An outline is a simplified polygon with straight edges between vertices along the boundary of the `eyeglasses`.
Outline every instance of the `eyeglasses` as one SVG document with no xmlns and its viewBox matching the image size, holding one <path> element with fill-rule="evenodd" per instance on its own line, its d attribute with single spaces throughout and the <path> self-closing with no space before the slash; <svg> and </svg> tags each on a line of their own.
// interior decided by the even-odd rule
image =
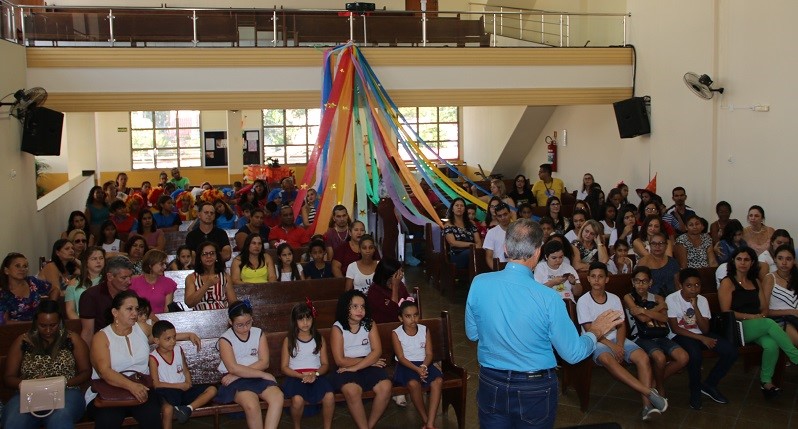
<svg viewBox="0 0 798 429">
<path fill-rule="evenodd" d="M 210 252 L 205 252 L 201 253 L 202 258 L 203 257 L 207 257 L 216 256 L 216 252 L 214 251 L 208 251 Z"/>
<path fill-rule="evenodd" d="M 666 242 L 650 242 L 649 244 L 652 246 L 662 246 L 666 245 Z"/>
<path fill-rule="evenodd" d="M 633 278 L 632 281 L 633 284 L 638 285 L 646 284 L 650 283 L 651 279 L 647 279 Z"/>
<path fill-rule="evenodd" d="M 234 326 L 236 328 L 241 329 L 243 328 L 252 326 L 253 322 L 252 319 L 251 319 L 246 322 L 240 323 L 235 323 Z"/>
</svg>

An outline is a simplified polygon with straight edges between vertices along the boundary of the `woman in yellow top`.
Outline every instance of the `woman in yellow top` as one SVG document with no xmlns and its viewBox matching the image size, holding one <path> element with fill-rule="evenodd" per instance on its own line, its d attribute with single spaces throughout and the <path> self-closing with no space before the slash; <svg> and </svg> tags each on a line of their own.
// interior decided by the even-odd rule
<svg viewBox="0 0 798 429">
<path fill-rule="evenodd" d="M 241 253 L 233 259 L 231 266 L 231 277 L 233 284 L 252 283 L 263 283 L 276 281 L 276 273 L 268 268 L 275 266 L 269 254 L 265 253 L 261 236 L 257 232 L 247 236 L 244 242 Z"/>
</svg>

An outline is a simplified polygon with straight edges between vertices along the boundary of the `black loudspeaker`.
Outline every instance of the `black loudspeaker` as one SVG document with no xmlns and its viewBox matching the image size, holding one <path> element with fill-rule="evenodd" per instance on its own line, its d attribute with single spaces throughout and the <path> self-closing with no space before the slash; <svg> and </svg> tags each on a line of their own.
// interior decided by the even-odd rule
<svg viewBox="0 0 798 429">
<path fill-rule="evenodd" d="M 27 111 L 25 117 L 21 150 L 34 155 L 38 155 L 55 156 L 60 155 L 60 151 L 64 114 L 53 110 L 42 107 L 37 107 Z"/>
<path fill-rule="evenodd" d="M 629 99 L 613 103 L 616 118 L 621 138 L 631 138 L 651 133 L 648 111 L 646 106 L 650 104 L 650 97 L 634 97 Z"/>
<path fill-rule="evenodd" d="M 368 12 L 375 11 L 375 3 L 355 2 L 351 3 L 346 3 L 345 6 L 346 10 L 350 12 Z"/>
</svg>

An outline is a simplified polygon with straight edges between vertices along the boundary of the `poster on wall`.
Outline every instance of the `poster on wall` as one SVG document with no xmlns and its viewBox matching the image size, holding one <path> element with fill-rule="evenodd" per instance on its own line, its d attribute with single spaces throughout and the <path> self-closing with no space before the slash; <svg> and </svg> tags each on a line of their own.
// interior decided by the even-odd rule
<svg viewBox="0 0 798 429">
<path fill-rule="evenodd" d="M 260 134 L 258 130 L 247 130 L 243 132 L 244 141 L 243 154 L 243 165 L 256 165 L 261 163 L 260 148 Z"/>
<path fill-rule="evenodd" d="M 227 161 L 227 131 L 205 131 L 203 136 L 205 142 L 204 147 L 205 167 L 221 166 L 227 166 L 228 162 Z"/>
</svg>

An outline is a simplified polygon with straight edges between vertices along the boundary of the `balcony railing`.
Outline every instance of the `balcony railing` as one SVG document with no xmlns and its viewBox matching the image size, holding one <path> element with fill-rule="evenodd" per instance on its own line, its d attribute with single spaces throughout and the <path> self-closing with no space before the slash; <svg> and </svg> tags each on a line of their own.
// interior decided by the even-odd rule
<svg viewBox="0 0 798 429">
<path fill-rule="evenodd" d="M 27 46 L 158 47 L 180 47 L 251 46 L 255 47 L 328 46 L 352 41 L 364 46 L 458 46 L 462 47 L 499 46 L 585 46 L 585 39 L 594 46 L 625 45 L 628 14 L 584 14 L 470 5 L 471 11 L 427 11 L 380 10 L 363 14 L 338 10 L 173 8 L 42 6 L 15 5 L 5 0 L 0 0 L 0 33 L 4 39 Z"/>
</svg>

